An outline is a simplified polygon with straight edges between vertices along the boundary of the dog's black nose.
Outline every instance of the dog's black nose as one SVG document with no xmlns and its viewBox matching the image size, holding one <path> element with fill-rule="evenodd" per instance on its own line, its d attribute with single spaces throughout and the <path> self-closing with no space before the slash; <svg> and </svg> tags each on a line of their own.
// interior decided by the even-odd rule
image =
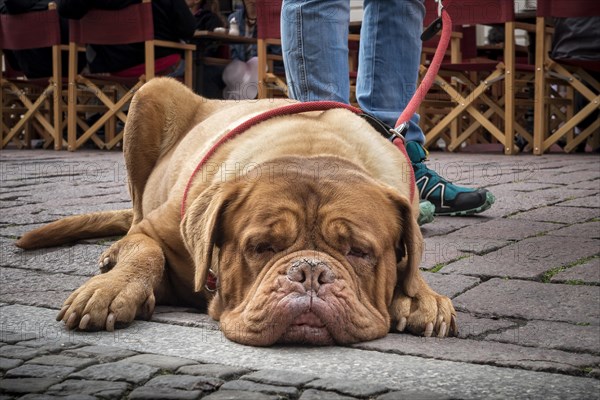
<svg viewBox="0 0 600 400">
<path fill-rule="evenodd" d="M 292 263 L 287 272 L 287 277 L 292 281 L 301 283 L 307 291 L 313 290 L 316 294 L 322 285 L 332 283 L 336 279 L 336 275 L 326 263 L 317 259 L 310 259 L 306 258 Z"/>
</svg>

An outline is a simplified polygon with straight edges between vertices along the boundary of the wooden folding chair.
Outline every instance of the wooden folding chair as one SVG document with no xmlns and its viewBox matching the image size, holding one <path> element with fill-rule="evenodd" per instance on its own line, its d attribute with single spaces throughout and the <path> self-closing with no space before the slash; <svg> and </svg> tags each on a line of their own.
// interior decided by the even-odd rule
<svg viewBox="0 0 600 400">
<path fill-rule="evenodd" d="M 517 63 L 516 57 L 515 28 L 534 30 L 533 26 L 528 27 L 515 21 L 513 0 L 491 0 L 484 2 L 473 0 L 456 0 L 449 4 L 447 9 L 455 25 L 501 24 L 505 27 L 505 34 L 502 61 L 475 59 L 472 63 L 467 60 L 457 63 L 443 63 L 435 82 L 445 95 L 445 99 L 436 99 L 438 103 L 437 107 L 443 110 L 442 117 L 436 120 L 434 125 L 425 132 L 426 137 L 425 146 L 435 143 L 444 133 L 449 140 L 448 150 L 453 151 L 459 149 L 461 145 L 475 134 L 481 134 L 482 130 L 490 134 L 492 138 L 502 144 L 506 155 L 515 153 L 515 134 L 519 134 L 528 143 L 533 143 L 533 136 L 516 117 L 515 107 L 533 107 L 533 99 L 527 99 L 526 93 L 533 84 L 534 66 L 526 63 Z M 452 123 L 459 124 L 457 128 L 451 129 Z"/>
<path fill-rule="evenodd" d="M 257 46 L 258 68 L 258 98 L 266 98 L 273 95 L 277 92 L 287 97 L 288 91 L 284 76 L 276 74 L 274 67 L 275 62 L 283 62 L 283 57 L 277 54 L 273 54 L 268 51 L 269 46 L 281 46 L 280 19 L 282 0 L 256 0 L 257 18 Z"/>
<path fill-rule="evenodd" d="M 68 150 L 74 151 L 90 139 L 100 148 L 111 149 L 121 142 L 123 135 L 123 129 L 116 131 L 117 121 L 126 122 L 126 108 L 136 91 L 147 81 L 155 76 L 155 46 L 174 48 L 184 51 L 185 63 L 184 83 L 192 89 L 192 67 L 193 63 L 192 52 L 196 49 L 195 45 L 154 39 L 154 33 L 151 0 L 143 0 L 141 4 L 134 4 L 119 10 L 105 10 L 95 9 L 88 12 L 81 20 L 69 20 L 70 38 L 69 51 L 68 128 Z M 105 74 L 105 76 L 77 74 L 77 53 L 82 45 L 115 45 L 145 42 L 145 72 L 139 76 L 132 78 L 123 78 Z M 89 126 L 86 120 L 85 115 L 101 111 L 101 116 Z M 105 126 L 105 136 L 103 140 L 97 133 L 101 126 Z M 78 136 L 78 127 L 83 131 Z"/>
<path fill-rule="evenodd" d="M 53 142 L 55 151 L 62 148 L 63 115 L 64 105 L 61 94 L 62 83 L 61 68 L 61 50 L 67 50 L 67 46 L 61 46 L 60 28 L 59 17 L 54 3 L 50 3 L 48 11 L 39 11 L 15 15 L 0 14 L 0 49 L 15 50 L 22 50 L 48 47 L 52 47 L 52 56 L 53 74 L 50 78 L 28 79 L 23 76 L 15 78 L 6 77 L 4 73 L 0 76 L 2 114 L 2 120 L 0 132 L 1 148 L 5 147 L 12 142 L 19 148 L 25 148 L 30 147 L 30 132 L 35 131 L 45 140 L 44 147 L 49 147 Z"/>
<path fill-rule="evenodd" d="M 590 71 L 600 72 L 600 61 L 572 60 L 566 59 L 554 60 L 549 57 L 553 29 L 549 25 L 553 18 L 568 18 L 600 16 L 600 3 L 596 1 L 582 0 L 538 0 L 537 6 L 536 31 L 536 81 L 534 123 L 534 154 L 541 155 L 559 141 L 564 141 L 563 151 L 570 152 L 593 135 L 600 135 L 600 119 L 597 119 L 575 136 L 574 128 L 588 117 L 600 109 L 600 82 L 591 75 Z M 590 103 L 577 113 L 574 112 L 573 100 L 576 91 Z"/>
</svg>

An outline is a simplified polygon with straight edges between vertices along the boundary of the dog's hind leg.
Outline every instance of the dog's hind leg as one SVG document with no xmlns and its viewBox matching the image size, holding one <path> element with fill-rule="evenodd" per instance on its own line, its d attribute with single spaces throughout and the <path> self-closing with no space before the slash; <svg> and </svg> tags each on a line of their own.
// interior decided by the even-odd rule
<svg viewBox="0 0 600 400">
<path fill-rule="evenodd" d="M 133 226 L 143 219 L 142 202 L 143 193 L 146 183 L 158 161 L 176 145 L 190 130 L 194 126 L 218 109 L 220 102 L 206 99 L 195 94 L 184 85 L 171 78 L 155 78 L 146 83 L 135 95 L 131 103 L 125 128 L 123 145 L 125 161 L 129 180 L 129 187 L 133 205 Z"/>
</svg>

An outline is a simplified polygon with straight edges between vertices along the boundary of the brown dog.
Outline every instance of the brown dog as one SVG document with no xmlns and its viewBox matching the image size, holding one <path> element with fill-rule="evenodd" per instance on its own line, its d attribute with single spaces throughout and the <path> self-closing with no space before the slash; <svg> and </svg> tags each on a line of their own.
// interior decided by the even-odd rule
<svg viewBox="0 0 600 400">
<path fill-rule="evenodd" d="M 197 165 L 218 138 L 240 122 L 266 110 L 290 104 L 290 100 L 246 102 L 212 101 L 199 97 L 174 80 L 164 78 L 151 80 L 135 95 L 129 113 L 124 140 L 124 152 L 134 210 L 97 213 L 66 218 L 25 234 L 16 244 L 23 248 L 47 246 L 84 238 L 128 233 L 100 257 L 101 274 L 93 277 L 68 298 L 58 316 L 68 327 L 85 330 L 112 329 L 138 318 L 150 318 L 156 302 L 163 304 L 182 304 L 207 307 L 210 315 L 219 322 L 227 338 L 243 344 L 264 346 L 276 343 L 346 344 L 384 337 L 391 328 L 416 334 L 445 336 L 456 333 L 455 311 L 449 299 L 432 291 L 418 273 L 423 241 L 416 219 L 418 212 L 418 197 L 408 201 L 411 191 L 410 167 L 404 155 L 365 121 L 348 110 L 337 109 L 278 117 L 261 123 L 217 148 L 203 168 L 193 177 L 183 205 L 184 193 Z M 216 293 L 207 289 L 206 280 L 217 280 Z"/>
</svg>

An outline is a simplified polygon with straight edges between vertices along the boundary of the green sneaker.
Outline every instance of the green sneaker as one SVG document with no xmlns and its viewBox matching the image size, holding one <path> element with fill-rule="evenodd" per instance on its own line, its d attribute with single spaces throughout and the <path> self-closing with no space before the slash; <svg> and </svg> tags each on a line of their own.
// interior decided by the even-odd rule
<svg viewBox="0 0 600 400">
<path fill-rule="evenodd" d="M 414 169 L 416 183 L 420 196 L 421 200 L 427 200 L 435 205 L 435 215 L 460 216 L 469 215 L 482 212 L 490 208 L 496 198 L 486 189 L 474 189 L 458 186 L 446 180 L 435 172 L 427 167 L 424 162 L 427 157 L 427 151 L 417 142 L 406 142 L 406 149 Z"/>
<path fill-rule="evenodd" d="M 419 210 L 418 225 L 421 226 L 428 223 L 433 222 L 434 219 L 435 207 L 432 203 L 426 200 L 420 200 L 419 206 Z"/>
</svg>

